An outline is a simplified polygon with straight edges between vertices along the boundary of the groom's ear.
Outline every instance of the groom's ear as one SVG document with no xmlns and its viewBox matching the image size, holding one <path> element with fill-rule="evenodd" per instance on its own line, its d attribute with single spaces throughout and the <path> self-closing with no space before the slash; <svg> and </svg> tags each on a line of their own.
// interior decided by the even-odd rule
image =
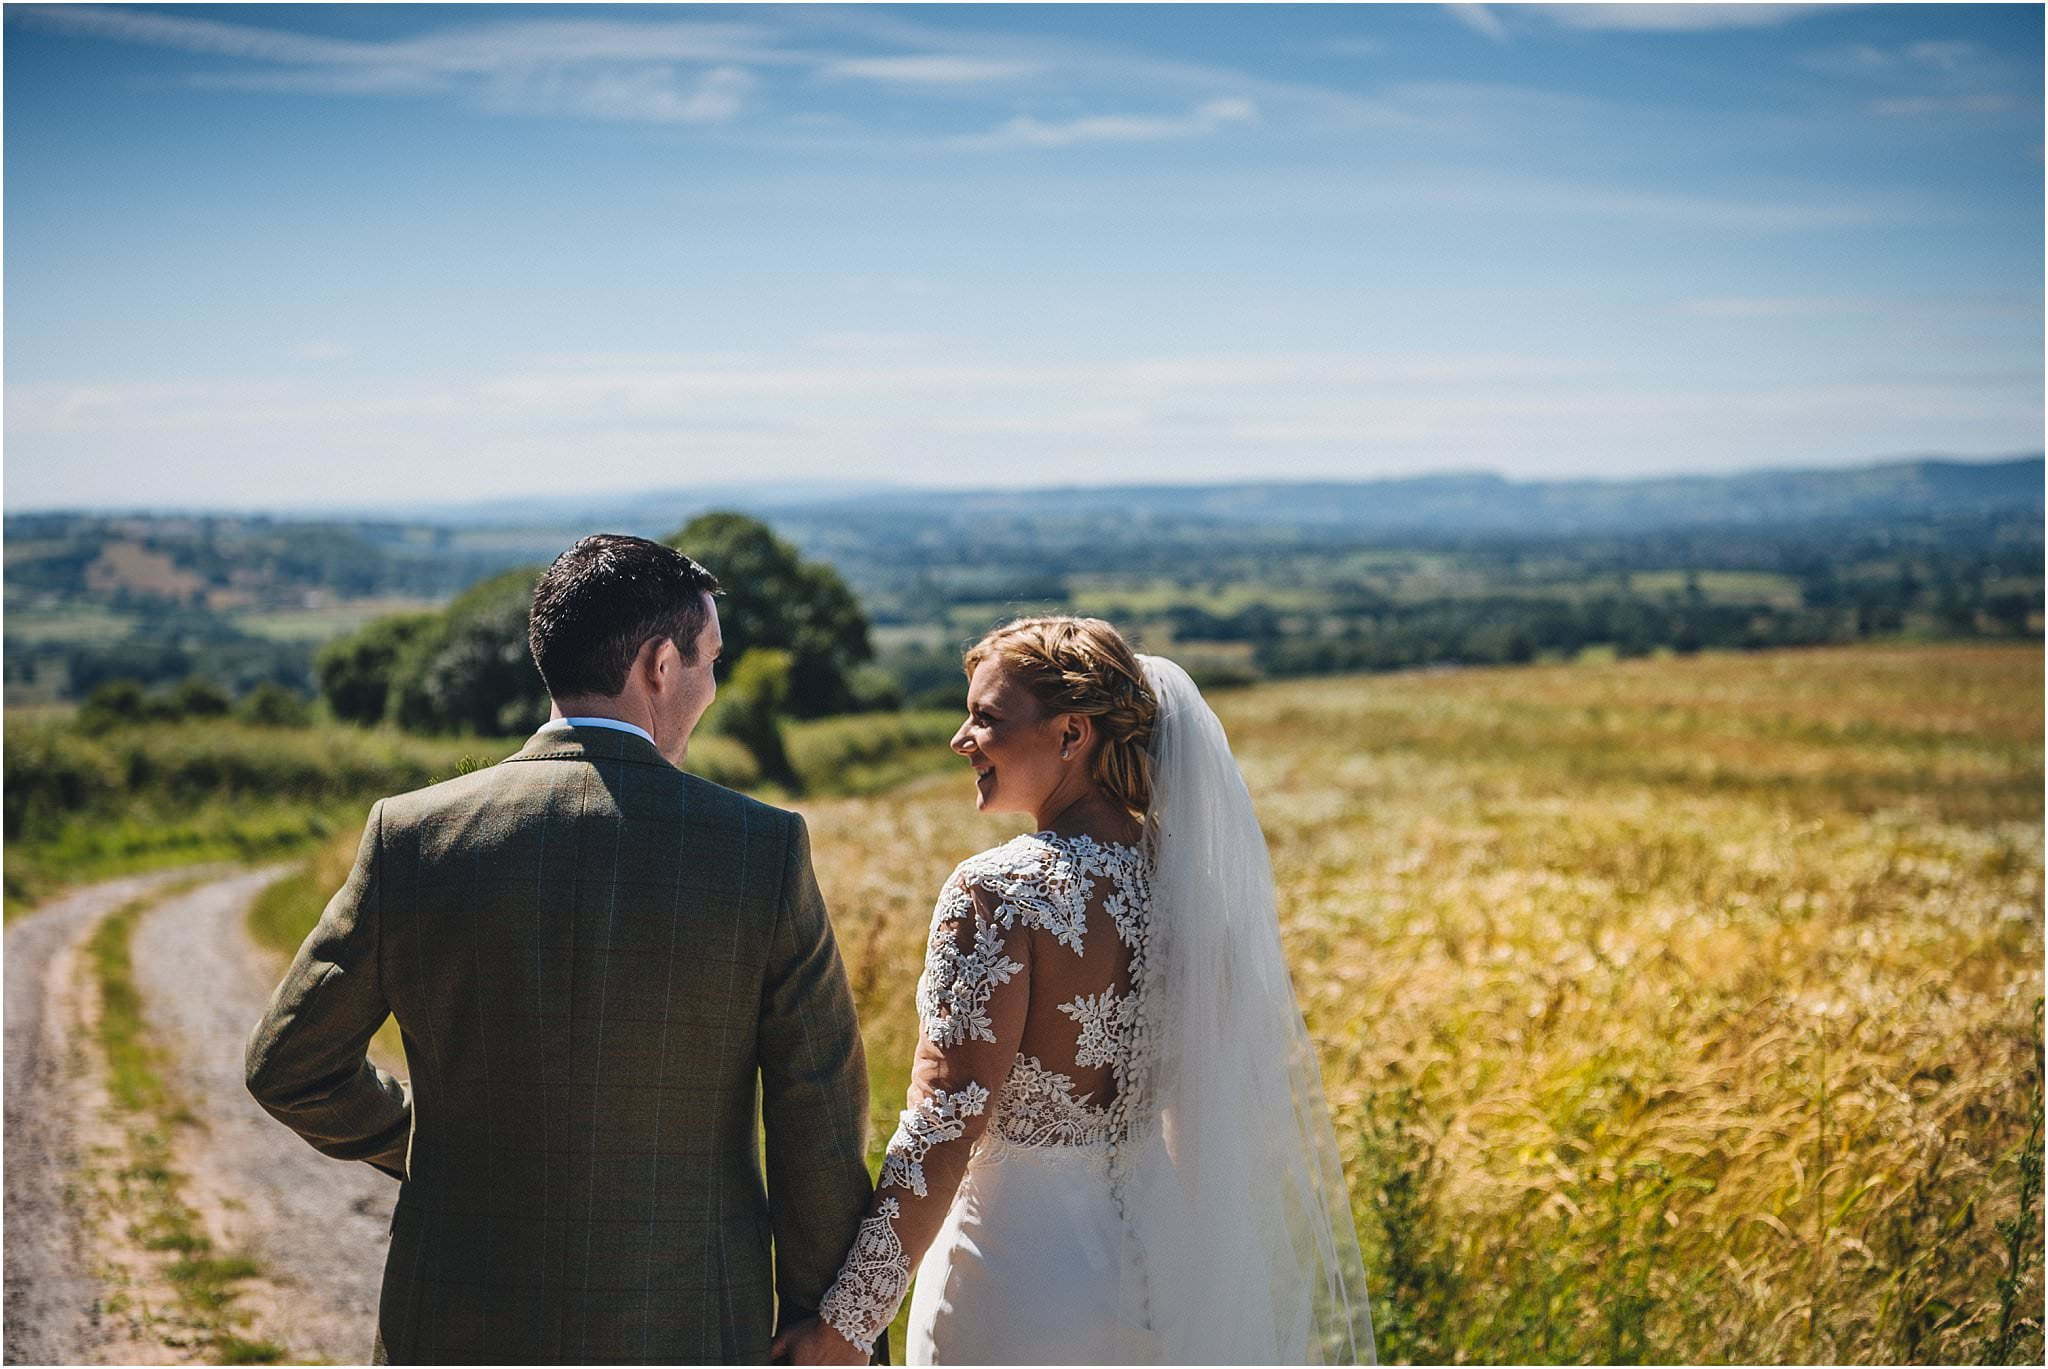
<svg viewBox="0 0 2048 1369">
<path fill-rule="evenodd" d="M 675 655 L 675 665 L 681 665 L 680 655 L 668 637 L 657 635 L 650 637 L 642 643 L 631 668 L 631 673 L 639 679 L 643 685 L 651 688 L 656 684 L 662 672 L 664 664 L 663 654 L 665 650 Z"/>
</svg>

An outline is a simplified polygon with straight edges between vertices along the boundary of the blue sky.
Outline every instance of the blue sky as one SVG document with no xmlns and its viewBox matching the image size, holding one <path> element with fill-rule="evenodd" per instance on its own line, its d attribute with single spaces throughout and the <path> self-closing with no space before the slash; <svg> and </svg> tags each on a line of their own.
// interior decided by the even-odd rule
<svg viewBox="0 0 2048 1369">
<path fill-rule="evenodd" d="M 8 6 L 5 15 L 5 505 L 318 506 L 731 483 L 878 480 L 955 487 L 1393 475 L 1483 468 L 1522 478 L 1836 465 L 1925 452 L 1988 458 L 2042 444 L 2043 18 L 2038 5 L 1726 5 L 968 6 Z"/>
</svg>

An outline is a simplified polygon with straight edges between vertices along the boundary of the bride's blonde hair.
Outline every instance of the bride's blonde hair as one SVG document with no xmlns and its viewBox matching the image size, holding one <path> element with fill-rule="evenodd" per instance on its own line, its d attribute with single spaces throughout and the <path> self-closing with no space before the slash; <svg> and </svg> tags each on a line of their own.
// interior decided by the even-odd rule
<svg viewBox="0 0 2048 1369">
<path fill-rule="evenodd" d="M 1150 804 L 1152 781 L 1148 747 L 1157 715 L 1157 700 L 1131 647 L 1114 626 L 1099 617 L 1045 616 L 1017 619 L 991 630 L 964 655 L 964 668 L 970 678 L 982 662 L 993 657 L 1010 670 L 1049 713 L 1085 715 L 1093 719 L 1100 741 L 1091 764 L 1091 778 L 1110 797 L 1142 820 Z"/>
</svg>

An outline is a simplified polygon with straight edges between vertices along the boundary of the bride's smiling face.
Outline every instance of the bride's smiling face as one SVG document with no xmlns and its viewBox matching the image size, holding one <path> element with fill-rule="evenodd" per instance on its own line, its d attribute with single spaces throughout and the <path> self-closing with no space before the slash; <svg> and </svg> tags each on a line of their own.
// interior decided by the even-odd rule
<svg viewBox="0 0 2048 1369">
<path fill-rule="evenodd" d="M 1047 714 L 1043 706 L 995 657 L 982 660 L 968 683 L 967 717 L 951 741 L 952 749 L 968 759 L 976 772 L 977 810 L 984 812 L 1035 812 L 1071 772 L 1070 762 L 1061 759 L 1061 716 Z"/>
</svg>

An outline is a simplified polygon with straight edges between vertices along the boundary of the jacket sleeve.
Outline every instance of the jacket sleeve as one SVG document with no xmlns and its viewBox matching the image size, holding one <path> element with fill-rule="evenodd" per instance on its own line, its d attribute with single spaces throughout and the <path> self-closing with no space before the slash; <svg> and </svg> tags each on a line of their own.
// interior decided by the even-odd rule
<svg viewBox="0 0 2048 1369">
<path fill-rule="evenodd" d="M 405 1085 L 367 1060 L 368 1043 L 390 1013 L 380 973 L 382 801 L 371 810 L 353 870 L 301 947 L 247 1043 L 244 1074 L 249 1091 L 267 1111 L 328 1156 L 364 1162 L 403 1180 L 412 1124 L 411 1100 Z"/>
<path fill-rule="evenodd" d="M 917 994 L 920 1034 L 905 1106 L 886 1151 L 875 1195 L 837 1279 L 821 1304 L 821 1317 L 858 1349 L 868 1350 L 897 1314 L 917 1264 L 941 1227 L 967 1168 L 969 1154 L 988 1124 L 1015 1060 L 1029 1006 L 1031 949 L 1027 925 L 996 894 L 955 872 L 942 891 L 934 916 Z"/>
<path fill-rule="evenodd" d="M 813 1315 L 873 1191 L 865 1160 L 869 1093 L 864 1052 L 847 978 L 812 866 L 807 828 L 800 815 L 794 815 L 782 897 L 763 988 L 758 1039 L 769 1205 L 774 1238 L 779 1330 Z"/>
</svg>

